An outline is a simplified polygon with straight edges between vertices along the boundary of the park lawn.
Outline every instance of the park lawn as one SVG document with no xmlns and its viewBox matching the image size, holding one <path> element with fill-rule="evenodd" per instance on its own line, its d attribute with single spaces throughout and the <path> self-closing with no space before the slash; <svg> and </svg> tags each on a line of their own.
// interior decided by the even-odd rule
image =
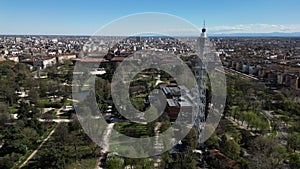
<svg viewBox="0 0 300 169">
<path fill-rule="evenodd" d="M 51 99 L 47 98 L 42 98 L 44 99 L 39 99 L 37 104 L 39 105 L 37 106 L 48 105 L 52 103 Z"/>
<path fill-rule="evenodd" d="M 144 103 L 145 99 L 143 98 L 130 98 L 130 100 L 133 106 L 138 110 L 142 111 L 144 107 Z"/>
<path fill-rule="evenodd" d="M 19 110 L 17 108 L 18 104 L 13 104 L 13 105 L 8 108 L 10 109 L 8 109 L 10 114 L 14 114 Z"/>
<path fill-rule="evenodd" d="M 69 106 L 73 105 L 73 101 L 71 100 L 65 99 L 63 102 L 64 105 Z"/>
<path fill-rule="evenodd" d="M 130 122 L 120 122 L 115 124 L 114 129 L 120 132 L 129 136 L 135 137 L 139 137 L 148 136 L 149 132 L 147 127 L 146 125 Z"/>
</svg>

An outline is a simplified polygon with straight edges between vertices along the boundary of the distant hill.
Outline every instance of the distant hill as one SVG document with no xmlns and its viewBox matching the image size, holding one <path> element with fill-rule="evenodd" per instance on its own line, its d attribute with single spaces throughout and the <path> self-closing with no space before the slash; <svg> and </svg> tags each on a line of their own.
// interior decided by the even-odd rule
<svg viewBox="0 0 300 169">
<path fill-rule="evenodd" d="M 214 37 L 300 37 L 300 32 L 287 33 L 279 32 L 275 32 L 271 33 L 240 33 L 224 34 L 209 34 L 209 36 Z"/>
</svg>

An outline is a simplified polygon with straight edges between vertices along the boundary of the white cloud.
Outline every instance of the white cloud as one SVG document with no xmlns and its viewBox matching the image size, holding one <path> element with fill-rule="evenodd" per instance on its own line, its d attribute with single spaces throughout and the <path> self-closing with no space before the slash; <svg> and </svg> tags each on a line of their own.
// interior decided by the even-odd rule
<svg viewBox="0 0 300 169">
<path fill-rule="evenodd" d="M 300 32 L 300 24 L 289 24 L 283 25 L 277 24 L 241 24 L 237 25 L 234 25 L 230 26 L 226 25 L 222 26 L 216 26 L 209 28 L 208 28 L 210 33 L 217 34 L 221 34 L 240 33 L 266 33 L 281 32 L 285 33 Z"/>
</svg>

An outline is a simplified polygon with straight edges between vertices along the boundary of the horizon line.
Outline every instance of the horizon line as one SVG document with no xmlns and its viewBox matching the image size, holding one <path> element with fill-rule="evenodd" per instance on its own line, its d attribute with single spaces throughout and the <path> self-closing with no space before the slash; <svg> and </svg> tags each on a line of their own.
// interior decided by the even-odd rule
<svg viewBox="0 0 300 169">
<path fill-rule="evenodd" d="M 209 36 L 216 37 L 225 37 L 223 36 L 230 37 L 234 37 L 243 36 L 247 37 L 248 36 L 253 37 L 257 36 L 258 37 L 300 37 L 300 32 L 267 32 L 261 33 L 257 32 L 259 33 L 210 33 L 206 34 Z M 65 36 L 84 37 L 135 37 L 135 35 L 130 36 L 124 35 L 99 35 L 81 34 L 36 34 L 21 34 L 23 33 L 18 34 L 6 33 L 8 34 L 2 33 L 0 33 L 0 36 Z M 165 35 L 166 37 L 200 37 L 200 35 L 176 35 L 168 36 L 170 35 Z M 159 36 L 160 35 L 142 35 L 139 37 L 163 37 L 164 35 Z M 295 34 L 297 35 L 292 35 Z"/>
</svg>

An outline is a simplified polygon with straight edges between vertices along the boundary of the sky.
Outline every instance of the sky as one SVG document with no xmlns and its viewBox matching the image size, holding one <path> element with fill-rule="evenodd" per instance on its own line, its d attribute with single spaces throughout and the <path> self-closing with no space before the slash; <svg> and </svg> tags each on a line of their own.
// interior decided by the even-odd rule
<svg viewBox="0 0 300 169">
<path fill-rule="evenodd" d="M 208 33 L 213 34 L 240 33 L 245 33 L 300 32 L 300 14 L 299 10 L 300 4 L 299 0 L 251 0 L 246 1 L 238 0 L 177 0 L 116 0 L 108 1 L 92 0 L 88 1 L 70 0 L 26 0 L 2 0 L 0 6 L 0 34 L 52 34 L 75 35 L 92 35 L 100 28 L 113 21 L 121 17 L 137 13 L 150 12 L 157 12 L 166 13 L 180 17 L 193 24 L 201 30 L 204 20 L 205 20 Z"/>
</svg>

